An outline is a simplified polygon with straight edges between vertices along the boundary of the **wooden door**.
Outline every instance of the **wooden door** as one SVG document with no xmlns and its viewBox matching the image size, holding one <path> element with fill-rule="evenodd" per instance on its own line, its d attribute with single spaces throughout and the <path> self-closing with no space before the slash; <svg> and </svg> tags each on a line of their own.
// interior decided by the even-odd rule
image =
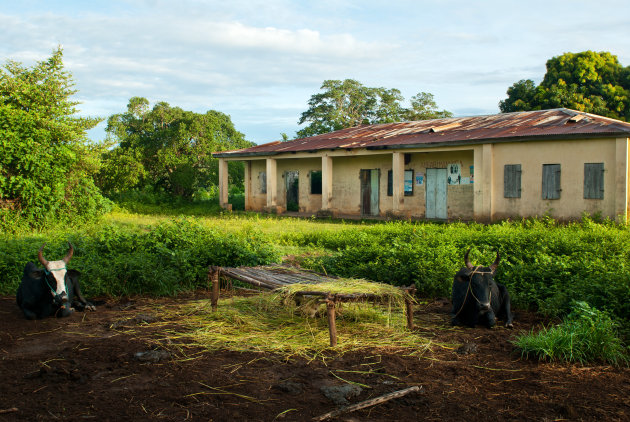
<svg viewBox="0 0 630 422">
<path fill-rule="evenodd" d="M 426 180 L 426 210 L 425 217 L 431 219 L 447 219 L 447 169 L 427 169 Z"/>
<path fill-rule="evenodd" d="M 379 189 L 380 171 L 377 169 L 360 169 L 361 199 L 361 214 L 367 216 L 379 216 Z"/>
<path fill-rule="evenodd" d="M 285 174 L 286 196 L 286 205 L 287 211 L 299 211 L 299 171 L 286 171 Z"/>
</svg>

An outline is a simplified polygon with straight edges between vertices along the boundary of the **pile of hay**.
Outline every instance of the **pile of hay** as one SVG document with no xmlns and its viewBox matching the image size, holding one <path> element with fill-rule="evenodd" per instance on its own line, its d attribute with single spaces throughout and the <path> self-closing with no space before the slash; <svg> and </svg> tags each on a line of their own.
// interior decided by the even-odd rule
<svg viewBox="0 0 630 422">
<path fill-rule="evenodd" d="M 166 319 L 177 319 L 178 324 L 184 326 L 185 330 L 170 331 L 164 340 L 182 347 L 196 346 L 211 350 L 226 349 L 240 351 L 272 352 L 286 356 L 299 356 L 315 358 L 331 351 L 341 353 L 354 350 L 375 348 L 404 349 L 407 354 L 422 354 L 430 347 L 431 341 L 406 328 L 406 318 L 404 314 L 404 293 L 401 289 L 388 285 L 360 280 L 340 279 L 335 281 L 319 284 L 295 284 L 279 290 L 248 297 L 234 297 L 220 301 L 217 312 L 212 312 L 210 300 L 198 300 L 176 308 L 164 309 Z M 329 344 L 328 323 L 324 313 L 315 313 L 315 318 L 308 317 L 293 300 L 296 293 L 303 290 L 328 292 L 340 294 L 363 293 L 375 294 L 383 298 L 379 303 L 357 302 L 343 303 L 337 317 L 338 346 L 332 349 Z"/>
</svg>

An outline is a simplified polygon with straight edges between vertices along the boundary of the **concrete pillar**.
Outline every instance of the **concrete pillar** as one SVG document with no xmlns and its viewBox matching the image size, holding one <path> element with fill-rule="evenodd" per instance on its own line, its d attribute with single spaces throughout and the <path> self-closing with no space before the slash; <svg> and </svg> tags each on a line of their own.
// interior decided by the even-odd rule
<svg viewBox="0 0 630 422">
<path fill-rule="evenodd" d="M 484 193 L 483 198 L 483 204 L 484 214 L 488 221 L 492 221 L 494 216 L 493 185 L 494 187 L 493 160 L 493 144 L 483 144 L 483 189 Z"/>
<path fill-rule="evenodd" d="M 332 188 L 333 170 L 333 166 L 332 157 L 326 156 L 322 156 L 322 201 L 321 210 L 330 210 L 331 206 L 332 196 Z"/>
<path fill-rule="evenodd" d="M 268 211 L 270 211 L 277 206 L 277 163 L 275 159 L 271 158 L 266 158 L 266 172 L 267 194 L 267 205 Z"/>
<path fill-rule="evenodd" d="M 251 169 L 251 161 L 247 160 L 244 164 L 244 188 L 245 210 L 247 211 L 251 210 L 251 198 L 252 194 Z"/>
<path fill-rule="evenodd" d="M 392 210 L 396 213 L 402 211 L 404 204 L 404 154 L 399 152 L 394 152 L 392 155 L 392 185 L 393 203 Z"/>
<path fill-rule="evenodd" d="M 221 208 L 225 209 L 229 209 L 228 198 L 228 163 L 224 158 L 219 158 L 219 165 L 218 169 L 219 177 L 219 203 Z"/>
<path fill-rule="evenodd" d="M 615 215 L 618 222 L 623 223 L 627 223 L 628 213 L 628 180 L 630 175 L 629 171 L 628 158 L 629 151 L 628 144 L 628 138 L 616 138 L 616 145 L 615 182 L 616 191 L 615 192 Z"/>
<path fill-rule="evenodd" d="M 474 148 L 474 201 L 473 205 L 475 221 L 492 221 L 494 215 L 493 192 L 494 181 L 493 166 L 493 144 L 483 144 Z"/>
</svg>

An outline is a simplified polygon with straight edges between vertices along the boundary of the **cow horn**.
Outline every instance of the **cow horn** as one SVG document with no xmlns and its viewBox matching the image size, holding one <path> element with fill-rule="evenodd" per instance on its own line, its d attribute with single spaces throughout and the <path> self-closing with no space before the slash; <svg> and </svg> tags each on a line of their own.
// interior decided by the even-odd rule
<svg viewBox="0 0 630 422">
<path fill-rule="evenodd" d="M 494 273 L 498 267 L 500 260 L 500 256 L 497 250 L 496 254 L 496 258 L 492 265 L 491 263 L 490 270 Z"/>
<path fill-rule="evenodd" d="M 69 247 L 69 250 L 65 257 L 64 256 L 63 260 L 66 264 L 69 262 L 73 255 L 74 250 L 72 245 L 69 241 L 68 243 Z"/>
<path fill-rule="evenodd" d="M 46 243 L 44 243 L 40 248 L 38 252 L 38 259 L 41 264 L 45 267 L 47 268 L 48 264 L 48 262 L 43 256 L 43 250 L 46 245 Z"/>
<path fill-rule="evenodd" d="M 469 248 L 465 254 L 465 256 L 464 258 L 466 267 L 471 270 L 473 269 L 473 265 L 470 263 L 469 258 L 469 253 L 471 249 Z"/>
</svg>

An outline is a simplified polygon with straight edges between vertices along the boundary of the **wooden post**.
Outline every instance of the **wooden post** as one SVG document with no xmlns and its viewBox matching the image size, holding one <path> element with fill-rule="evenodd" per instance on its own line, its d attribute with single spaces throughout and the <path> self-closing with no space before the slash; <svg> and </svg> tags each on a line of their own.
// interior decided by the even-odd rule
<svg viewBox="0 0 630 422">
<path fill-rule="evenodd" d="M 219 283 L 220 267 L 216 266 L 210 266 L 208 275 L 210 282 L 211 280 L 212 288 L 211 304 L 213 312 L 217 310 L 218 305 L 219 293 Z"/>
<path fill-rule="evenodd" d="M 337 344 L 337 337 L 335 315 L 335 300 L 333 295 L 329 295 L 326 300 L 328 318 L 330 339 L 330 346 L 334 348 Z"/>
<path fill-rule="evenodd" d="M 406 290 L 405 299 L 406 310 L 407 322 L 407 326 L 409 330 L 414 330 L 413 314 L 413 310 L 412 297 L 415 293 L 416 289 L 414 285 L 412 285 L 404 289 Z"/>
</svg>

